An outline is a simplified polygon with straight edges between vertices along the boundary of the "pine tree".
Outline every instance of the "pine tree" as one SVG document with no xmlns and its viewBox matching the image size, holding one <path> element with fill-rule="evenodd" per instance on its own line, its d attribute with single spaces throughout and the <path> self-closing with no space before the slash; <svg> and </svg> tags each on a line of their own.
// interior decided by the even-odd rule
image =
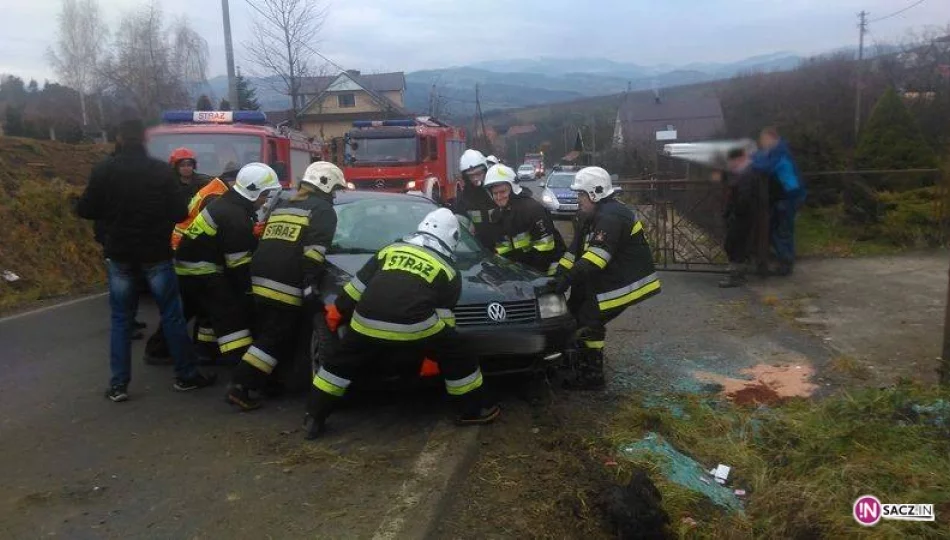
<svg viewBox="0 0 950 540">
<path fill-rule="evenodd" d="M 855 164 L 858 169 L 891 169 L 928 168 L 936 166 L 936 159 L 933 151 L 927 144 L 916 122 L 895 90 L 891 88 L 886 91 L 873 108 L 871 115 L 862 131 L 855 156 Z"/>
<path fill-rule="evenodd" d="M 225 98 L 222 98 L 219 104 L 218 109 L 220 111 L 230 111 L 232 110 L 230 102 Z"/>
<path fill-rule="evenodd" d="M 213 111 L 214 109 L 213 105 L 210 99 L 207 95 L 201 95 L 198 99 L 195 109 L 199 111 Z"/>
<path fill-rule="evenodd" d="M 244 76 L 238 73 L 236 77 L 236 82 L 238 98 L 238 110 L 259 110 L 260 106 L 256 97 L 256 90 Z"/>
<path fill-rule="evenodd" d="M 28 88 L 29 92 L 34 94 L 38 92 L 39 92 L 39 86 L 36 80 L 35 79 L 31 79 L 28 85 Z"/>
</svg>

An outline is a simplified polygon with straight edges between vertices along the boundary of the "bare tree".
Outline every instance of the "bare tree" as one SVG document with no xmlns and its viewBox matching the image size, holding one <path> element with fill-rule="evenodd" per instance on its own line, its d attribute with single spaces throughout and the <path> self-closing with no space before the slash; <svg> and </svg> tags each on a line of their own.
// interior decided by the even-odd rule
<svg viewBox="0 0 950 540">
<path fill-rule="evenodd" d="M 48 57 L 52 66 L 64 83 L 76 90 L 79 94 L 83 127 L 89 124 L 86 106 L 86 94 L 94 89 L 96 74 L 108 37 L 108 30 L 102 19 L 97 0 L 62 0 L 62 9 L 58 16 L 58 39 L 54 48 L 48 49 Z"/>
<path fill-rule="evenodd" d="M 290 97 L 292 111 L 295 119 L 303 105 L 301 93 L 302 79 L 314 73 L 314 50 L 319 32 L 327 16 L 327 11 L 318 0 L 246 0 L 258 16 L 254 23 L 252 39 L 245 44 L 249 58 L 261 71 L 279 78 L 279 90 Z"/>
<path fill-rule="evenodd" d="M 178 76 L 187 84 L 193 87 L 204 86 L 207 82 L 207 71 L 209 52 L 207 41 L 197 32 L 189 26 L 186 18 L 180 17 L 172 25 L 170 31 L 172 38 L 174 65 L 178 72 Z"/>
</svg>

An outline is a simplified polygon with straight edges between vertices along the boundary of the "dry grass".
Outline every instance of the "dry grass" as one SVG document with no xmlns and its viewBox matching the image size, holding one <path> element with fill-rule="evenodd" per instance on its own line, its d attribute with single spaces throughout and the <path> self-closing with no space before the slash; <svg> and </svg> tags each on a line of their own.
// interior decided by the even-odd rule
<svg viewBox="0 0 950 540">
<path fill-rule="evenodd" d="M 869 379 L 871 375 L 870 370 L 859 361 L 853 357 L 845 355 L 839 355 L 831 360 L 829 364 L 831 371 L 839 374 L 846 375 L 863 380 Z"/>
</svg>

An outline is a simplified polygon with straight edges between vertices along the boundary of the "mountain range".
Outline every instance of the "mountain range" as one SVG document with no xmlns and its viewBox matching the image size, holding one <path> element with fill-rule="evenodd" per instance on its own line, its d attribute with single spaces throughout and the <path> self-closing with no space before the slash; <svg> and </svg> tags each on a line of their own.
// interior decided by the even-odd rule
<svg viewBox="0 0 950 540">
<path fill-rule="evenodd" d="M 469 65 L 410 72 L 406 74 L 405 107 L 416 112 L 427 111 L 433 90 L 442 106 L 445 118 L 471 116 L 475 108 L 475 88 L 477 83 L 483 111 L 567 101 L 581 98 L 619 93 L 627 89 L 636 90 L 658 89 L 732 77 L 743 72 L 788 70 L 797 66 L 804 58 L 789 52 L 778 52 L 726 63 L 694 63 L 683 65 L 667 64 L 648 66 L 599 58 L 560 58 L 548 57 L 486 61 Z M 289 99 L 275 90 L 272 78 L 251 78 L 250 82 L 257 90 L 258 99 L 264 111 L 286 109 Z M 211 79 L 201 92 L 210 93 L 214 102 L 227 94 L 227 78 L 221 76 Z"/>
</svg>

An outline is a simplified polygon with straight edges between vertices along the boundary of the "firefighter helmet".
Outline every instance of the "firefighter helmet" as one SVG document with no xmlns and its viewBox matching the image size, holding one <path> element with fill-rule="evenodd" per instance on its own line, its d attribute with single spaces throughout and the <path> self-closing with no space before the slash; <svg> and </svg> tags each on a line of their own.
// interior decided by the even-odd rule
<svg viewBox="0 0 950 540">
<path fill-rule="evenodd" d="M 272 168 L 265 164 L 254 162 L 243 166 L 238 173 L 234 187 L 234 190 L 243 197 L 252 202 L 257 201 L 261 194 L 267 191 L 277 190 L 281 189 L 277 174 Z"/>
<path fill-rule="evenodd" d="M 513 194 L 517 195 L 522 192 L 522 188 L 515 183 L 516 175 L 514 171 L 509 167 L 499 164 L 491 167 L 486 174 L 483 186 L 490 191 L 492 186 L 504 183 L 509 184 Z"/>
<path fill-rule="evenodd" d="M 179 147 L 172 151 L 169 157 L 169 164 L 174 167 L 176 167 L 180 161 L 187 160 L 191 160 L 196 168 L 197 164 L 196 154 L 191 149 L 184 147 Z"/>
<path fill-rule="evenodd" d="M 335 189 L 346 189 L 347 185 L 342 170 L 333 163 L 322 161 L 310 163 L 304 174 L 300 182 L 306 183 L 325 193 L 330 193 Z"/>
<path fill-rule="evenodd" d="M 460 170 L 463 175 L 481 166 L 485 172 L 488 168 L 485 156 L 479 151 L 474 149 L 467 149 L 462 155 L 460 159 Z"/>
<path fill-rule="evenodd" d="M 418 232 L 428 234 L 438 238 L 447 247 L 453 252 L 456 248 L 460 237 L 458 220 L 452 211 L 446 208 L 440 208 L 429 213 L 420 223 L 417 228 Z"/>
<path fill-rule="evenodd" d="M 500 164 L 500 160 L 495 156 L 494 155 L 490 155 L 486 157 L 486 161 L 489 167 L 499 164 Z"/>
<path fill-rule="evenodd" d="M 576 173 L 574 180 L 570 186 L 571 190 L 587 193 L 593 203 L 595 203 L 615 193 L 616 189 L 612 184 L 611 178 L 608 172 L 604 169 L 600 167 L 585 167 Z"/>
</svg>

